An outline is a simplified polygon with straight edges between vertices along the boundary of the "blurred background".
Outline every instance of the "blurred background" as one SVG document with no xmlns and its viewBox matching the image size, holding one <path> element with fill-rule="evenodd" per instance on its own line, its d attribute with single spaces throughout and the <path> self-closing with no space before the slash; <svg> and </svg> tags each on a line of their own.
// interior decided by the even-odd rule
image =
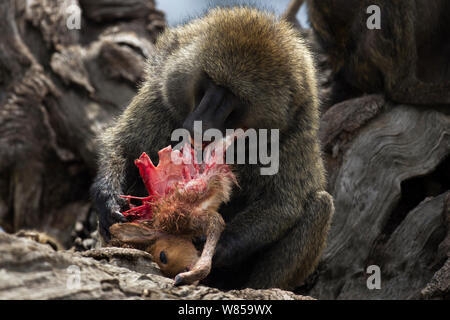
<svg viewBox="0 0 450 320">
<path fill-rule="evenodd" d="M 156 7 L 166 13 L 167 22 L 170 26 L 174 26 L 181 22 L 185 21 L 190 16 L 195 16 L 205 11 L 208 7 L 216 5 L 225 5 L 231 1 L 223 0 L 212 1 L 194 0 L 189 0 L 185 1 L 175 0 L 156 0 Z M 289 0 L 280 0 L 276 1 L 272 0 L 254 0 L 253 3 L 255 3 L 259 6 L 266 7 L 280 16 L 286 9 L 289 3 Z M 307 20 L 307 5 L 305 2 L 297 14 L 297 18 L 302 26 L 303 27 L 309 27 L 309 24 Z"/>
</svg>

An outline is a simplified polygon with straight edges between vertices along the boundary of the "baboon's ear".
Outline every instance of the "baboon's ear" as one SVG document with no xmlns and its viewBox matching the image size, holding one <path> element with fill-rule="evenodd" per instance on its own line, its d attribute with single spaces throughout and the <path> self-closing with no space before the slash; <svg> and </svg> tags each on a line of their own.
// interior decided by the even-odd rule
<svg viewBox="0 0 450 320">
<path fill-rule="evenodd" d="M 133 247 L 145 247 L 153 243 L 161 236 L 161 233 L 142 224 L 134 223 L 118 223 L 111 226 L 109 230 L 111 234 L 111 243 L 114 245 L 120 245 L 124 244 L 129 245 Z"/>
</svg>

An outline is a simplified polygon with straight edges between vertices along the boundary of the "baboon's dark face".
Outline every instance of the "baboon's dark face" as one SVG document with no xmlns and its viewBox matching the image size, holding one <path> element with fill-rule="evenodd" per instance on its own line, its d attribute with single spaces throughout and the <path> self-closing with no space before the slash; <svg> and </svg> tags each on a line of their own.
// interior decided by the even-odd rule
<svg viewBox="0 0 450 320">
<path fill-rule="evenodd" d="M 280 129 L 287 123 L 288 117 L 290 90 L 289 86 L 271 86 L 268 81 L 255 77 L 250 81 L 245 81 L 247 86 L 237 88 L 222 80 L 222 74 L 213 73 L 211 77 L 203 71 L 197 71 L 195 66 L 190 71 L 179 68 L 175 71 L 168 73 L 164 86 L 166 101 L 179 117 L 183 127 L 189 131 L 193 137 L 196 129 L 204 133 L 208 129 L 215 128 L 225 134 L 226 129 L 271 128 Z M 230 81 L 234 84 L 244 80 L 234 77 Z M 201 121 L 202 127 L 194 126 L 195 121 Z"/>
<path fill-rule="evenodd" d="M 194 136 L 194 131 L 201 128 L 201 133 L 208 129 L 214 128 L 219 130 L 224 134 L 226 129 L 233 129 L 243 127 L 244 123 L 244 115 L 246 111 L 246 106 L 244 102 L 227 88 L 217 85 L 208 76 L 203 76 L 194 89 L 192 93 L 193 98 L 192 105 L 187 116 L 184 121 L 183 126 L 186 129 Z M 201 121 L 203 127 L 199 128 L 194 126 L 195 121 Z"/>
</svg>

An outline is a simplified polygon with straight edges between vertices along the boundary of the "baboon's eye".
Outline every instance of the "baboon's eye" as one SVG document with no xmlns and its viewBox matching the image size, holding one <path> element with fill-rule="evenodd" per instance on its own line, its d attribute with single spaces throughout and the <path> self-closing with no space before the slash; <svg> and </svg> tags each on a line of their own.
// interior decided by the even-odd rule
<svg viewBox="0 0 450 320">
<path fill-rule="evenodd" d="M 159 258 L 160 258 L 161 263 L 166 264 L 168 263 L 167 258 L 167 257 L 164 251 L 161 251 L 160 254 Z"/>
</svg>

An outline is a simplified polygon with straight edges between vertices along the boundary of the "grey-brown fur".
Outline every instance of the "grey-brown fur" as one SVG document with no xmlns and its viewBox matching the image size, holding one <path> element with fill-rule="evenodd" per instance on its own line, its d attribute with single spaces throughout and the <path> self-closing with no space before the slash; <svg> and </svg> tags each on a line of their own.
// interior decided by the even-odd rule
<svg viewBox="0 0 450 320">
<path fill-rule="evenodd" d="M 332 198 L 325 191 L 325 176 L 317 134 L 319 118 L 315 71 L 309 51 L 301 38 L 291 26 L 270 14 L 247 8 L 213 9 L 204 17 L 183 26 L 166 31 L 157 42 L 157 49 L 150 61 L 146 79 L 139 92 L 117 121 L 102 137 L 98 176 L 91 190 L 99 212 L 101 234 L 106 237 L 109 224 L 122 220 L 118 213 L 126 204 L 119 198 L 120 194 L 146 194 L 133 162 L 144 151 L 157 160 L 157 151 L 171 143 L 170 136 L 174 129 L 182 127 L 183 122 L 194 107 L 197 85 L 206 75 L 217 85 L 228 89 L 246 103 L 231 123 L 227 122 L 227 128 L 276 128 L 280 130 L 279 171 L 276 175 L 260 175 L 259 165 L 233 165 L 240 187 L 233 191 L 230 202 L 220 207 L 219 211 L 227 224 L 218 244 L 211 273 L 206 280 L 206 284 L 226 288 L 250 287 L 259 288 L 279 287 L 290 288 L 298 286 L 315 267 L 325 244 L 333 209 Z"/>
<path fill-rule="evenodd" d="M 399 103 L 416 104 L 450 104 L 450 35 L 450 2 L 446 0 L 397 0 L 307 0 L 309 11 L 309 19 L 317 37 L 327 55 L 335 77 L 342 86 L 343 82 L 348 85 L 347 91 L 354 94 L 383 92 L 391 99 Z M 370 15 L 366 11 L 371 4 L 380 7 L 381 29 L 368 29 L 366 22 Z M 337 96 L 341 95 L 340 101 L 348 97 L 341 93 L 345 86 L 338 88 Z"/>
</svg>

